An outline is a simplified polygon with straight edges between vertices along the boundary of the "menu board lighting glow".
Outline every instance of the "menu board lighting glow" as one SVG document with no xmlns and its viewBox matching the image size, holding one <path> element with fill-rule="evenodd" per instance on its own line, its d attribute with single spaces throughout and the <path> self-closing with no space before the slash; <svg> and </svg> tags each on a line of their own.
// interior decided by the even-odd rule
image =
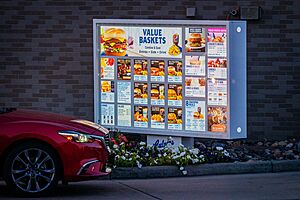
<svg viewBox="0 0 300 200">
<path fill-rule="evenodd" d="M 192 137 L 232 138 L 230 119 L 235 114 L 231 112 L 231 100 L 230 96 L 231 78 L 230 73 L 233 68 L 230 64 L 231 56 L 229 45 L 231 37 L 229 22 L 211 23 L 207 22 L 175 24 L 171 21 L 164 23 L 157 21 L 145 21 L 138 24 L 130 21 L 119 23 L 113 20 L 94 20 L 94 46 L 96 82 L 95 93 L 96 110 L 95 117 L 98 123 L 109 128 L 115 128 L 125 132 L 148 134 L 185 136 Z M 240 136 L 245 137 L 245 134 Z"/>
</svg>

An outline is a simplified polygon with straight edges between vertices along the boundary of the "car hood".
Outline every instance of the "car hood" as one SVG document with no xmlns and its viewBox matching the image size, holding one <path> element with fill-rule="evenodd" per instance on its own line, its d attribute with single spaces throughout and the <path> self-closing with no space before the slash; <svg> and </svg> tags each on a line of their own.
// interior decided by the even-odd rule
<svg viewBox="0 0 300 200">
<path fill-rule="evenodd" d="M 86 133 L 94 134 L 94 132 L 99 133 L 96 129 L 89 126 L 72 121 L 70 120 L 73 120 L 78 119 L 74 117 L 51 113 L 45 112 L 37 111 L 22 109 L 17 109 L 17 110 L 7 113 L 1 115 L 4 116 L 13 122 L 32 122 L 37 123 L 50 124 L 62 127 L 62 128 L 75 130 L 82 131 Z"/>
</svg>

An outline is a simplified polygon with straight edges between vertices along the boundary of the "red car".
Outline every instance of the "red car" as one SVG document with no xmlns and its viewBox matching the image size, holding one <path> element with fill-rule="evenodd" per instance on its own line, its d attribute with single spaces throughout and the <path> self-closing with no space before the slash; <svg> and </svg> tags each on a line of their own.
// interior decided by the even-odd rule
<svg viewBox="0 0 300 200">
<path fill-rule="evenodd" d="M 11 187 L 24 194 L 38 194 L 47 192 L 55 187 L 60 180 L 64 182 L 79 181 L 86 180 L 102 176 L 108 175 L 111 170 L 106 167 L 109 154 L 109 149 L 106 144 L 109 140 L 109 131 L 101 126 L 90 121 L 77 119 L 61 115 L 35 111 L 14 109 L 0 109 L 0 175 L 6 182 Z"/>
</svg>

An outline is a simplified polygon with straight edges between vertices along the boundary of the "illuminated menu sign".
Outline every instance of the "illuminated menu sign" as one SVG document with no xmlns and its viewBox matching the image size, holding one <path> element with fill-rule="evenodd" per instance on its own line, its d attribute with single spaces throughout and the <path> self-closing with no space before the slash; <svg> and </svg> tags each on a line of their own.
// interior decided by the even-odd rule
<svg viewBox="0 0 300 200">
<path fill-rule="evenodd" d="M 229 25 L 225 23 L 215 24 L 185 24 L 181 25 L 157 23 L 147 23 L 143 25 L 131 23 L 103 23 L 99 20 L 94 31 L 95 52 L 96 64 L 95 69 L 97 73 L 96 100 L 97 104 L 96 118 L 101 125 L 110 128 L 116 128 L 121 131 L 134 133 L 201 137 L 224 138 L 230 138 L 229 132 L 230 124 L 230 63 L 228 43 L 229 33 Z"/>
</svg>

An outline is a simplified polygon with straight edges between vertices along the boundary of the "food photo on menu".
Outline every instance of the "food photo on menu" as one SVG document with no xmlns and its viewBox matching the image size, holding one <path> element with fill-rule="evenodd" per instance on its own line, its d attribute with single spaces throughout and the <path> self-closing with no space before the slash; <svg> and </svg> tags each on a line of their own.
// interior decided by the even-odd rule
<svg viewBox="0 0 300 200">
<path fill-rule="evenodd" d="M 114 79 L 114 58 L 101 58 L 100 67 L 100 74 L 102 79 Z"/>
<path fill-rule="evenodd" d="M 137 127 L 147 128 L 148 126 L 148 107 L 146 106 L 134 106 L 134 126 Z"/>
<path fill-rule="evenodd" d="M 206 41 L 205 40 L 205 33 L 203 28 L 186 28 L 185 31 L 186 31 L 185 42 L 186 52 L 205 52 Z"/>
<path fill-rule="evenodd" d="M 207 38 L 208 42 L 219 43 L 224 43 L 226 40 L 226 28 L 208 28 Z"/>
<path fill-rule="evenodd" d="M 156 83 L 151 83 L 151 92 L 150 90 L 151 96 L 151 104 L 154 105 L 164 105 L 165 93 L 165 88 L 164 84 Z"/>
<path fill-rule="evenodd" d="M 114 81 L 101 81 L 101 101 L 104 102 L 114 102 Z"/>
<path fill-rule="evenodd" d="M 108 56 L 126 56 L 127 46 L 126 31 L 122 28 L 117 27 L 113 28 L 107 28 L 101 32 L 100 41 L 101 46 L 102 54 Z"/>
<path fill-rule="evenodd" d="M 174 33 L 172 37 L 173 43 L 170 47 L 168 51 L 168 54 L 172 56 L 176 56 L 180 55 L 182 51 L 182 47 L 179 46 L 180 38 L 179 34 L 178 33 Z"/>
<path fill-rule="evenodd" d="M 157 106 L 152 106 L 151 109 L 151 128 L 165 128 L 165 108 Z"/>
<path fill-rule="evenodd" d="M 213 132 L 227 132 L 227 108 L 225 107 L 208 107 L 208 114 L 207 112 L 208 120 L 208 131 Z"/>
<path fill-rule="evenodd" d="M 201 112 L 201 107 L 199 107 L 196 109 L 198 110 L 193 113 L 193 118 L 196 119 L 204 119 L 204 116 Z"/>
<path fill-rule="evenodd" d="M 137 81 L 147 81 L 148 69 L 148 65 L 147 67 L 148 63 L 147 60 L 137 59 L 135 59 L 134 62 L 134 80 Z"/>
<path fill-rule="evenodd" d="M 209 58 L 208 61 L 207 65 L 208 67 L 208 77 L 211 78 L 216 78 L 227 79 L 227 59 L 215 58 Z"/>
<path fill-rule="evenodd" d="M 180 84 L 169 84 L 168 87 L 168 104 L 172 106 L 181 106 L 182 104 L 182 85 Z"/>
<path fill-rule="evenodd" d="M 114 86 L 113 88 L 114 84 L 113 86 L 113 81 L 101 81 L 101 90 L 102 94 L 104 92 L 113 92 Z"/>
<path fill-rule="evenodd" d="M 205 60 L 205 56 L 185 56 L 185 75 L 188 76 L 205 76 L 206 72 L 205 74 L 206 63 Z"/>
<path fill-rule="evenodd" d="M 168 81 L 171 82 L 181 82 L 182 80 L 182 61 L 170 60 L 168 62 Z"/>
<path fill-rule="evenodd" d="M 185 96 L 188 97 L 205 97 L 206 85 L 206 79 L 203 77 L 186 77 L 185 80 Z"/>
<path fill-rule="evenodd" d="M 146 83 L 139 83 L 135 82 L 134 85 L 134 103 L 137 104 L 147 104 L 148 96 L 148 84 Z"/>
<path fill-rule="evenodd" d="M 118 59 L 117 62 L 117 74 L 118 80 L 130 80 L 131 78 L 131 60 L 129 59 Z"/>
<path fill-rule="evenodd" d="M 168 129 L 178 130 L 182 130 L 182 108 L 168 108 Z"/>
<path fill-rule="evenodd" d="M 195 131 L 205 131 L 205 116 L 206 110 L 205 105 L 205 101 L 193 100 L 186 100 L 185 105 L 185 128 L 186 130 Z"/>
<path fill-rule="evenodd" d="M 216 28 L 208 28 L 207 31 L 207 41 L 208 51 L 207 49 L 208 54 L 207 54 L 208 56 L 217 57 L 226 57 L 227 51 L 226 52 L 227 47 L 226 42 L 227 44 L 227 39 L 226 28 L 218 27 Z"/>
<path fill-rule="evenodd" d="M 215 59 L 209 58 L 207 64 L 208 68 L 227 68 L 227 59 L 217 58 Z"/>
<path fill-rule="evenodd" d="M 152 60 L 151 63 L 150 73 L 151 77 L 151 81 L 161 81 L 163 82 L 164 81 L 165 71 L 164 73 L 165 67 L 165 62 L 163 60 L 157 61 L 159 60 Z"/>
</svg>

